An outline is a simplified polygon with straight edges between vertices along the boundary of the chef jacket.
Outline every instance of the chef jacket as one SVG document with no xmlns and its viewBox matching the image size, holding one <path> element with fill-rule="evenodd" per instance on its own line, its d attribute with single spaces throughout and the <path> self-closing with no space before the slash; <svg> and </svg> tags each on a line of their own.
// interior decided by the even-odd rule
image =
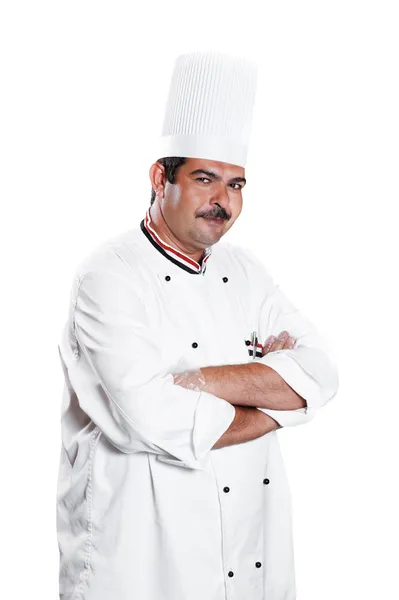
<svg viewBox="0 0 399 600">
<path fill-rule="evenodd" d="M 296 599 L 290 491 L 276 429 L 252 441 L 212 449 L 234 419 L 235 406 L 211 393 L 174 384 L 173 373 L 209 366 L 243 364 L 255 360 L 272 368 L 306 401 L 307 407 L 294 410 L 260 409 L 285 427 L 305 424 L 337 393 L 338 379 L 336 365 L 313 325 L 290 302 L 262 264 L 247 247 L 221 241 L 205 250 L 200 263 L 168 244 L 154 231 L 149 208 L 141 224 L 100 244 L 81 261 L 73 277 L 68 318 L 58 346 L 65 382 L 62 401 L 61 431 L 62 443 L 57 491 L 57 531 L 60 556 L 60 599 L 65 600 L 290 600 Z M 270 334 L 277 335 L 283 328 L 297 339 L 295 348 L 271 352 L 262 357 L 262 345 Z M 258 334 L 256 348 L 250 339 L 253 330 Z"/>
</svg>

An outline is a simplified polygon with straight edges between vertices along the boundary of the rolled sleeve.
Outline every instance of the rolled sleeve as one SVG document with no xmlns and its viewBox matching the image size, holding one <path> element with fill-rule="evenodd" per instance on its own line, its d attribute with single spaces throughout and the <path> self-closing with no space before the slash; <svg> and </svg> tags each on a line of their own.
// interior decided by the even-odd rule
<svg viewBox="0 0 399 600">
<path fill-rule="evenodd" d="M 338 376 L 336 367 L 327 356 L 324 351 L 318 348 L 302 346 L 299 345 L 297 348 L 277 351 L 269 353 L 259 359 L 259 362 L 268 366 L 277 372 L 286 382 L 293 389 L 306 400 L 307 408 L 314 411 L 323 406 L 334 397 L 337 392 L 338 386 Z"/>
<path fill-rule="evenodd" d="M 337 394 L 339 383 L 337 366 L 331 350 L 327 345 L 326 340 L 322 338 L 314 325 L 288 298 L 277 283 L 276 284 L 261 262 L 250 252 L 251 257 L 257 268 L 257 276 L 256 281 L 261 281 L 261 286 L 258 290 L 258 329 L 260 340 L 263 345 L 269 335 L 277 336 L 284 329 L 297 340 L 294 348 L 271 352 L 256 360 L 276 371 L 286 383 L 306 401 L 306 407 L 293 410 L 277 410 L 265 408 L 258 408 L 279 422 L 283 426 L 293 426 L 309 422 L 319 410 Z"/>
</svg>

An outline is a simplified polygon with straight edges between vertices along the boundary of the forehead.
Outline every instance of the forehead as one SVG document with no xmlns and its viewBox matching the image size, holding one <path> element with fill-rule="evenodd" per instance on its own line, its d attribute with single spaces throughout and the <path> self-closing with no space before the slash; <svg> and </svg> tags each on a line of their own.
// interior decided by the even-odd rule
<svg viewBox="0 0 399 600">
<path fill-rule="evenodd" d="M 197 158 L 188 158 L 186 162 L 182 167 L 186 173 L 190 173 L 195 170 L 199 169 L 203 169 L 207 171 L 211 171 L 224 178 L 237 177 L 245 177 L 245 168 L 241 166 L 223 162 Z"/>
</svg>

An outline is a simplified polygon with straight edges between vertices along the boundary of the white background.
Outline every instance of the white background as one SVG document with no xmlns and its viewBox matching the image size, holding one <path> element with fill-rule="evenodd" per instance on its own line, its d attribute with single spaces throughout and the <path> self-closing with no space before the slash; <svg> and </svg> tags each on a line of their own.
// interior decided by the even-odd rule
<svg viewBox="0 0 399 600">
<path fill-rule="evenodd" d="M 245 2 L 87 2 L 3 1 L 0 16 L 1 267 L 2 365 L 1 440 L 2 588 L 7 599 L 58 597 L 58 552 L 55 529 L 56 484 L 60 444 L 59 420 L 63 379 L 57 346 L 66 316 L 72 275 L 78 262 L 99 242 L 139 224 L 150 202 L 149 166 L 156 160 L 150 142 L 160 131 L 166 94 L 175 57 L 190 50 L 219 50 L 256 58 L 260 68 L 253 132 L 247 165 L 243 212 L 224 239 L 253 248 L 290 299 L 311 319 L 328 340 L 339 367 L 340 388 L 337 396 L 307 425 L 280 430 L 279 436 L 293 495 L 298 600 L 361 600 L 398 597 L 398 397 L 397 384 L 399 345 L 397 276 L 398 251 L 398 28 L 395 2 L 365 0 Z"/>
</svg>

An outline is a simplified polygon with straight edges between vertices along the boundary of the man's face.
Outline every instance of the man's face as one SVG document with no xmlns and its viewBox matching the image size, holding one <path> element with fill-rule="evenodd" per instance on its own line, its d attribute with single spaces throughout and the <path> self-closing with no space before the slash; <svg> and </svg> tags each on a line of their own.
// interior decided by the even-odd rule
<svg viewBox="0 0 399 600">
<path fill-rule="evenodd" d="M 176 177 L 176 184 L 171 184 L 167 181 L 165 186 L 164 197 L 161 203 L 163 214 L 168 225 L 177 238 L 198 248 L 203 248 L 215 244 L 230 228 L 242 211 L 242 189 L 245 184 L 245 169 L 239 166 L 223 162 L 204 159 L 188 158 L 185 164 L 179 167 Z"/>
</svg>

